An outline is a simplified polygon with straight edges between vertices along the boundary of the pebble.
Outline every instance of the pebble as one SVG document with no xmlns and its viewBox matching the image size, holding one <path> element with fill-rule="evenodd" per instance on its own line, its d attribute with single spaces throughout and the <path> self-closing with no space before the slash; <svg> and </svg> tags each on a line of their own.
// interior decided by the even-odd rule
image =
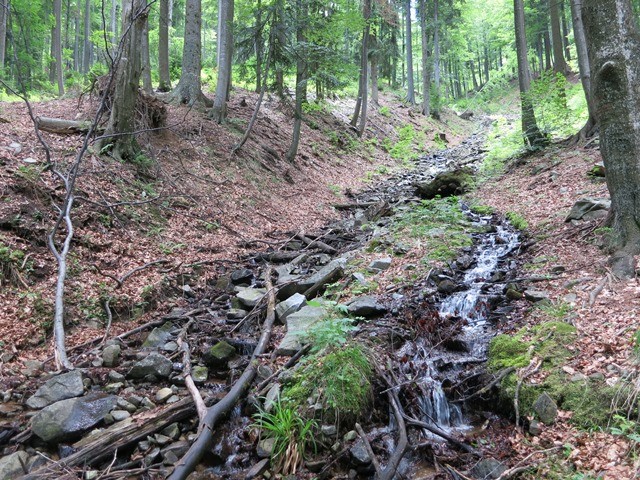
<svg viewBox="0 0 640 480">
<path fill-rule="evenodd" d="M 124 410 L 113 410 L 111 413 L 112 419 L 116 422 L 122 421 L 130 417 L 131 417 L 131 415 L 128 411 Z"/>
<path fill-rule="evenodd" d="M 169 399 L 173 394 L 173 392 L 171 388 L 164 387 L 157 392 L 155 396 L 155 401 L 159 403 L 163 403 Z"/>
</svg>

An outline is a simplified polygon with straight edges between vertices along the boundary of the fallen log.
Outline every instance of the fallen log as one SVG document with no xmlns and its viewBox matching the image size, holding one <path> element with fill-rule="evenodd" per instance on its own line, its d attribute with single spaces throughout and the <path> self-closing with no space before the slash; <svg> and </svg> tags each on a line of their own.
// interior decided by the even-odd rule
<svg viewBox="0 0 640 480">
<path fill-rule="evenodd" d="M 338 251 L 335 248 L 319 240 L 313 240 L 302 234 L 297 234 L 296 237 L 305 243 L 308 247 L 313 248 L 317 248 L 328 254 L 334 254 Z"/>
<path fill-rule="evenodd" d="M 60 134 L 75 134 L 88 132 L 92 124 L 92 122 L 88 120 L 78 121 L 45 117 L 37 117 L 37 128 L 51 133 Z M 102 128 L 97 128 L 96 131 L 100 131 L 105 130 Z"/>
</svg>

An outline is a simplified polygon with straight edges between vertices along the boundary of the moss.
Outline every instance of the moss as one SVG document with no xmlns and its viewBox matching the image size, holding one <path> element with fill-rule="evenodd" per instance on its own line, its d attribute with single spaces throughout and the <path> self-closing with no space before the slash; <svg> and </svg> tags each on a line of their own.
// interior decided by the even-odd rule
<svg viewBox="0 0 640 480">
<path fill-rule="evenodd" d="M 530 357 L 529 348 L 531 344 L 523 340 L 522 336 L 498 335 L 490 342 L 489 349 L 488 363 L 491 370 L 499 370 L 503 368 L 511 367 L 520 368 L 528 365 L 530 361 Z"/>
</svg>

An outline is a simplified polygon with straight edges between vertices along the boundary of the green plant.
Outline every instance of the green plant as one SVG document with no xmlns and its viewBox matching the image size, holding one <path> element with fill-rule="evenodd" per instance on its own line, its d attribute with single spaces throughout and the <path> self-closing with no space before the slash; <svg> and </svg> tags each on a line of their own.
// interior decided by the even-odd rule
<svg viewBox="0 0 640 480">
<path fill-rule="evenodd" d="M 37 166 L 31 165 L 20 165 L 16 171 L 16 176 L 24 180 L 29 183 L 34 183 L 40 178 L 41 170 Z"/>
<path fill-rule="evenodd" d="M 571 305 L 569 303 L 562 301 L 558 302 L 538 302 L 535 307 L 537 308 L 548 316 L 560 320 L 562 320 L 569 316 L 572 309 Z"/>
<path fill-rule="evenodd" d="M 339 185 L 335 185 L 331 184 L 332 185 L 328 185 L 328 189 L 334 194 L 336 195 L 340 195 L 341 191 L 341 187 Z"/>
<path fill-rule="evenodd" d="M 383 106 L 384 107 L 380 107 L 379 111 L 380 115 L 387 117 L 389 117 L 391 116 L 391 112 L 389 107 Z"/>
<path fill-rule="evenodd" d="M 471 204 L 470 209 L 473 213 L 480 215 L 490 215 L 494 213 L 494 208 L 490 206 L 484 205 L 472 205 Z"/>
<path fill-rule="evenodd" d="M 166 243 L 162 243 L 158 246 L 161 252 L 164 254 L 168 255 L 173 253 L 178 250 L 185 248 L 187 246 L 183 243 L 167 242 Z"/>
<path fill-rule="evenodd" d="M 23 250 L 12 248 L 8 245 L 0 243 L 0 287 L 5 282 L 15 286 L 19 284 L 25 285 L 25 281 L 21 273 L 29 273 L 32 268 L 32 263 L 25 254 Z"/>
<path fill-rule="evenodd" d="M 350 333 L 358 329 L 354 324 L 356 320 L 349 318 L 328 318 L 317 323 L 310 328 L 303 337 L 302 340 L 312 344 L 312 352 L 317 352 L 326 348 L 344 345 L 347 341 Z"/>
<path fill-rule="evenodd" d="M 528 223 L 523 216 L 516 212 L 509 211 L 505 215 L 507 219 L 512 225 L 515 228 L 522 231 L 528 228 Z"/>
<path fill-rule="evenodd" d="M 304 419 L 294 407 L 278 400 L 272 405 L 271 412 L 261 410 L 255 414 L 253 426 L 260 429 L 260 435 L 274 440 L 271 461 L 272 467 L 285 475 L 294 475 L 304 459 L 307 447 L 314 444 L 313 431 L 318 426 L 313 419 Z"/>
</svg>

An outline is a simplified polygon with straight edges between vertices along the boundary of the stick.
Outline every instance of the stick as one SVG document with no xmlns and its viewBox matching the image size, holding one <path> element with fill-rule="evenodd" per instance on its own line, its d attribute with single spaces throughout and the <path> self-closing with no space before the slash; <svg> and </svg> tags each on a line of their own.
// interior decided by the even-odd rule
<svg viewBox="0 0 640 480">
<path fill-rule="evenodd" d="M 183 328 L 177 340 L 177 344 L 183 353 L 184 375 L 185 386 L 186 386 L 194 401 L 199 419 L 199 425 L 198 430 L 199 432 L 204 422 L 204 418 L 206 414 L 207 408 L 201 395 L 195 384 L 191 375 L 191 363 L 190 352 L 188 343 L 184 339 L 188 331 L 194 320 L 191 318 Z"/>
<path fill-rule="evenodd" d="M 522 385 L 525 379 L 536 373 L 539 369 L 542 364 L 542 359 L 536 363 L 538 364 L 532 370 L 524 373 L 518 380 L 514 396 L 515 421 L 516 429 L 517 431 L 519 428 L 520 413 L 519 410 L 519 393 Z M 536 359 L 532 359 L 531 363 L 527 368 L 533 366 Z"/>
<path fill-rule="evenodd" d="M 396 393 L 393 391 L 388 391 L 388 397 L 393 409 L 395 418 L 398 425 L 399 434 L 399 438 L 397 446 L 386 467 L 378 477 L 378 480 L 391 480 L 395 475 L 397 468 L 407 449 L 408 445 L 408 441 L 406 427 L 402 413 L 400 409 L 400 403 Z"/>
<path fill-rule="evenodd" d="M 453 401 L 456 403 L 464 402 L 476 397 L 485 393 L 509 374 L 516 370 L 514 367 L 509 367 L 502 370 L 495 376 L 494 380 L 479 390 L 472 394 L 467 397 Z"/>
<path fill-rule="evenodd" d="M 359 423 L 355 423 L 355 428 L 363 442 L 368 453 L 371 458 L 376 472 L 376 477 L 380 478 L 382 474 L 381 468 L 377 458 L 373 451 L 367 436 Z"/>
<path fill-rule="evenodd" d="M 302 234 L 297 234 L 295 237 L 299 239 L 309 247 L 312 248 L 318 248 L 326 253 L 333 254 L 337 253 L 337 250 L 329 245 L 321 241 L 317 240 L 313 240 L 309 238 Z"/>
<path fill-rule="evenodd" d="M 265 351 L 268 344 L 275 319 L 275 293 L 271 281 L 271 269 L 269 269 L 266 276 L 266 282 L 269 298 L 266 318 L 263 325 L 263 331 L 249 364 L 243 373 L 223 399 L 208 409 L 203 423 L 203 427 L 198 433 L 198 437 L 181 460 L 177 463 L 173 472 L 167 480 L 184 480 L 195 468 L 204 454 L 210 449 L 213 438 L 214 428 L 219 420 L 225 415 L 229 413 L 236 403 L 247 391 L 257 372 L 257 358 Z"/>
<path fill-rule="evenodd" d="M 405 414 L 404 417 L 410 425 L 414 425 L 423 428 L 455 445 L 461 449 L 469 453 L 479 457 L 483 457 L 481 453 L 472 447 L 458 440 L 454 437 L 443 431 L 435 427 L 424 422 L 418 420 Z"/>
</svg>

